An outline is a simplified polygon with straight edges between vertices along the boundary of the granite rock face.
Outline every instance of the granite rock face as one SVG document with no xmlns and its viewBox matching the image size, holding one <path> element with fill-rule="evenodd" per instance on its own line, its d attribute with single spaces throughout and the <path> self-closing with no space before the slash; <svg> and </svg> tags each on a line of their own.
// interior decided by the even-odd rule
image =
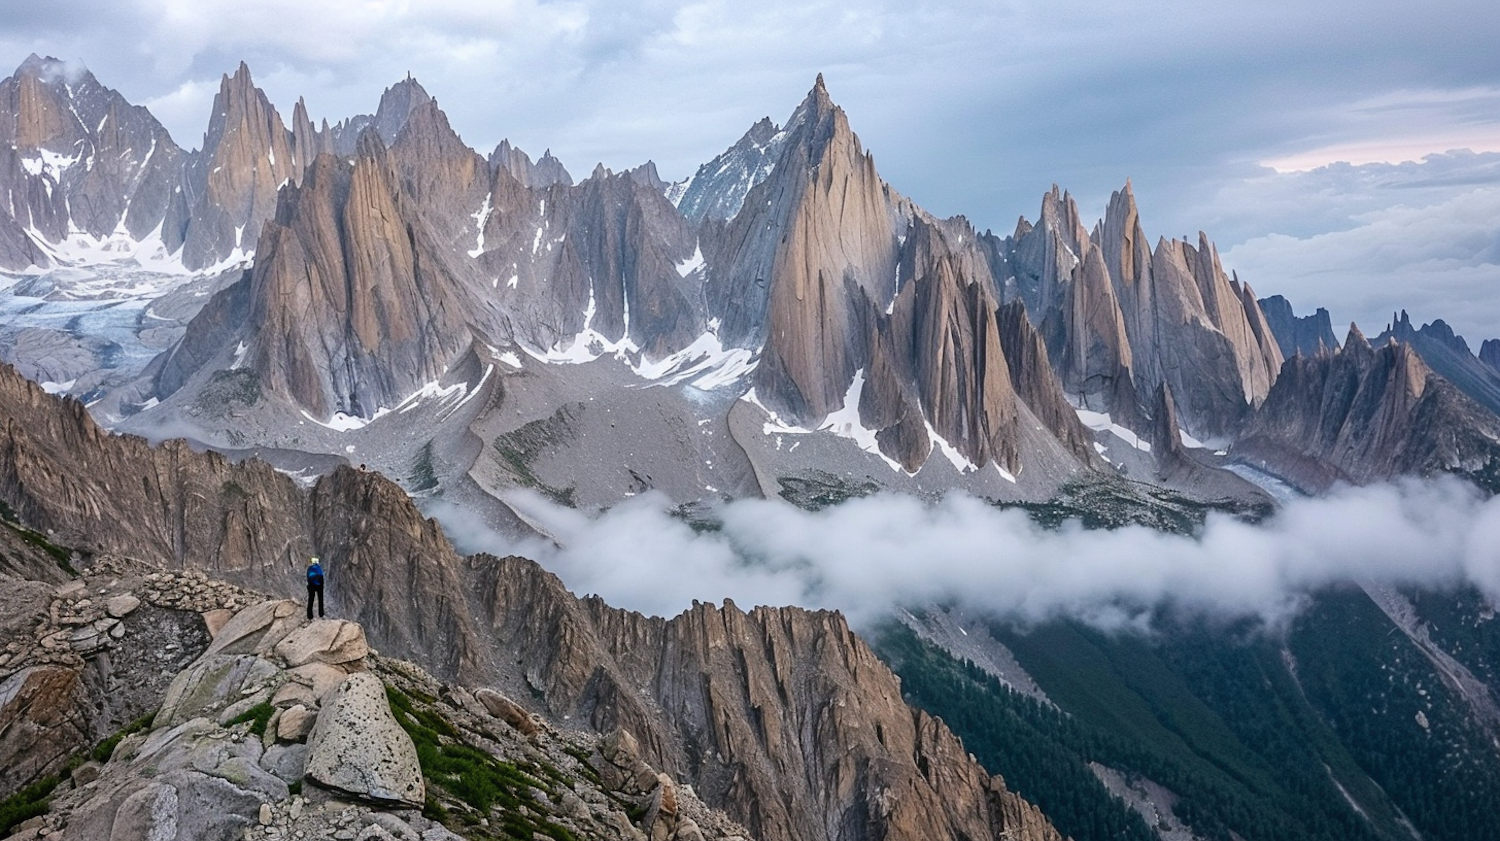
<svg viewBox="0 0 1500 841">
<path fill-rule="evenodd" d="M 223 75 L 201 151 L 187 171 L 187 194 L 196 197 L 190 212 L 182 253 L 183 264 L 192 270 L 215 264 L 237 250 L 252 250 L 262 224 L 274 214 L 279 186 L 301 178 L 293 150 L 293 137 L 263 91 L 254 85 L 249 69 L 242 61 L 233 75 Z"/>
<path fill-rule="evenodd" d="M 258 375 L 262 388 L 287 396 L 316 417 L 326 418 L 337 412 L 366 418 L 382 407 L 392 408 L 424 383 L 438 381 L 474 340 L 466 325 L 470 313 L 483 308 L 466 294 L 462 271 L 451 264 L 440 238 L 418 213 L 377 133 L 367 130 L 352 164 L 326 156 L 316 160 L 299 187 L 287 187 L 274 220 L 264 227 L 248 290 L 247 363 Z"/>
<path fill-rule="evenodd" d="M 169 251 L 179 247 L 188 212 L 181 190 L 183 171 L 193 160 L 144 107 L 132 106 L 117 92 L 104 86 L 82 65 L 32 55 L 9 77 L 0 82 L 0 230 L 0 267 L 12 269 L 52 265 L 51 251 L 74 231 L 99 239 L 120 230 L 136 240 L 144 239 L 159 227 L 163 244 Z"/>
<path fill-rule="evenodd" d="M 381 679 L 369 674 L 354 674 L 345 679 L 326 700 L 308 739 L 309 751 L 306 775 L 321 785 L 365 799 L 392 805 L 421 806 L 425 799 L 425 787 L 414 743 L 393 717 Z"/>
<path fill-rule="evenodd" d="M 1445 471 L 1470 476 L 1484 486 L 1492 486 L 1500 472 L 1500 420 L 1445 379 L 1433 373 L 1410 345 L 1389 341 L 1376 348 L 1353 325 L 1339 353 L 1313 358 L 1298 356 L 1289 361 L 1264 405 L 1233 450 L 1236 455 L 1264 465 L 1308 488 L 1323 489 L 1337 481 L 1367 483 L 1407 474 L 1426 475 Z"/>
<path fill-rule="evenodd" d="M 766 117 L 754 124 L 733 146 L 700 167 L 686 182 L 670 186 L 668 195 L 685 217 L 697 223 L 712 219 L 727 221 L 738 215 L 750 190 L 766 178 L 775 167 L 789 136 Z"/>
<path fill-rule="evenodd" d="M 1039 323 L 1064 389 L 1080 404 L 1117 415 L 1119 421 L 1145 430 L 1159 385 L 1169 384 L 1185 428 L 1205 438 L 1233 436 L 1265 398 L 1280 369 L 1283 356 L 1250 287 L 1225 274 L 1213 246 L 1201 232 L 1197 244 L 1163 239 L 1149 247 L 1129 183 L 1112 196 L 1104 218 L 1091 234 L 1084 230 L 1074 200 L 1055 189 L 1045 197 L 1038 225 L 1020 224 L 1015 235 L 992 246 L 1009 275 L 1001 284 L 1024 300 L 1034 322 Z"/>
</svg>

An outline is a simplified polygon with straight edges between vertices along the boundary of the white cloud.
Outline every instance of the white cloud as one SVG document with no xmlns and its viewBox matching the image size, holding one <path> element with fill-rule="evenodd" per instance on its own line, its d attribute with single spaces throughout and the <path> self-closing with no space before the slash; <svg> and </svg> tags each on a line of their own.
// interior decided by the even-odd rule
<svg viewBox="0 0 1500 841">
<path fill-rule="evenodd" d="M 1299 237 L 1275 233 L 1252 238 L 1223 252 L 1224 263 L 1252 283 L 1259 295 L 1283 294 L 1304 310 L 1326 304 L 1338 322 L 1358 321 L 1370 336 L 1382 329 L 1394 311 L 1406 309 L 1418 323 L 1442 317 L 1477 350 L 1480 340 L 1500 336 L 1500 189 L 1500 185 L 1471 188 L 1429 205 L 1399 205 L 1353 214 L 1348 228 Z"/>
<path fill-rule="evenodd" d="M 467 551 L 513 552 L 536 558 L 578 593 L 596 593 L 617 606 L 670 617 L 695 600 L 837 608 L 859 623 L 878 619 L 896 604 L 954 603 L 1025 622 L 1069 615 L 1107 627 L 1143 623 L 1159 607 L 1281 621 L 1294 612 L 1311 589 L 1343 580 L 1442 587 L 1468 580 L 1500 603 L 1500 571 L 1492 557 L 1500 532 L 1500 498 L 1487 500 L 1456 479 L 1359 488 L 1342 488 L 1325 498 L 1296 500 L 1259 527 L 1216 514 L 1197 538 L 1170 535 L 1139 527 L 1094 532 L 1071 524 L 1053 532 L 1037 527 L 1019 510 L 1000 510 L 970 497 L 954 494 L 932 505 L 907 496 L 880 494 L 812 514 L 778 501 L 740 500 L 718 509 L 723 528 L 698 534 L 670 514 L 665 498 L 647 494 L 593 518 L 526 494 L 513 502 L 552 532 L 560 544 L 511 542 L 485 531 L 455 509 L 433 511 Z"/>
</svg>

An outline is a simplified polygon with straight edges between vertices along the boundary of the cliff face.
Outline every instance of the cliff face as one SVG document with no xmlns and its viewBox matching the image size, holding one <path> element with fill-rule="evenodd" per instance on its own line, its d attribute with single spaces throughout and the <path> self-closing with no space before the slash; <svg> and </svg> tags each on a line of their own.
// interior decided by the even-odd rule
<svg viewBox="0 0 1500 841">
<path fill-rule="evenodd" d="M 1308 487 L 1322 489 L 1339 480 L 1361 483 L 1392 478 L 1399 475 L 1456 472 L 1490 485 L 1500 466 L 1500 421 L 1446 380 L 1434 374 L 1411 346 L 1391 341 L 1374 348 L 1354 326 L 1339 353 L 1310 358 L 1298 356 L 1288 362 L 1262 408 L 1233 449 L 1235 455 L 1263 463 Z"/>
<path fill-rule="evenodd" d="M 1073 199 L 1055 189 L 1045 197 L 1039 223 L 1021 226 L 1003 249 L 1010 276 L 1003 285 L 1015 289 L 1040 327 L 1065 390 L 1081 404 L 1115 414 L 1120 422 L 1145 430 L 1157 402 L 1153 397 L 1164 382 L 1172 389 L 1183 426 L 1204 437 L 1232 436 L 1266 397 L 1284 357 L 1249 286 L 1225 275 L 1214 247 L 1201 232 L 1197 244 L 1163 239 L 1149 249 L 1129 183 L 1112 197 L 1104 219 L 1090 235 L 1084 231 Z"/>
<path fill-rule="evenodd" d="M 742 209 L 729 224 L 712 257 L 706 292 L 711 314 L 722 321 L 720 334 L 728 345 L 761 348 L 761 360 L 753 379 L 758 396 L 773 408 L 802 423 L 817 420 L 842 407 L 847 388 L 869 353 L 856 318 L 861 298 L 888 303 L 894 294 L 897 244 L 886 188 L 850 129 L 844 112 L 831 103 L 821 77 L 789 122 L 784 147 L 771 175 L 750 189 Z"/>
<path fill-rule="evenodd" d="M 301 187 L 288 187 L 275 220 L 265 226 L 251 283 L 247 362 L 266 386 L 289 396 L 321 420 L 336 411 L 367 418 L 381 407 L 391 408 L 423 384 L 441 379 L 473 339 L 467 325 L 482 306 L 470 296 L 461 268 L 453 266 L 439 238 L 416 208 L 416 200 L 402 187 L 389 153 L 372 130 L 365 134 L 352 165 L 326 156 L 315 162 Z"/>
<path fill-rule="evenodd" d="M 233 76 L 223 76 L 201 152 L 188 171 L 186 184 L 192 205 L 182 256 L 184 265 L 195 270 L 216 263 L 238 248 L 247 251 L 252 247 L 262 223 L 274 214 L 278 187 L 301 177 L 293 152 L 293 137 L 262 90 L 254 86 L 248 67 L 242 62 Z"/>
<path fill-rule="evenodd" d="M 0 368 L 0 405 L 5 412 L 0 451 L 0 497 L 25 521 L 80 549 L 128 556 L 175 569 L 196 569 L 268 592 L 295 595 L 304 557 L 317 553 L 329 571 L 331 608 L 360 622 L 382 651 L 427 662 L 439 675 L 539 691 L 552 714 L 589 722 L 601 730 L 623 727 L 637 736 L 648 761 L 675 774 L 764 839 L 993 838 L 1056 839 L 1044 817 L 974 763 L 943 724 L 903 705 L 898 682 L 836 614 L 787 609 L 698 606 L 673 620 L 645 617 L 570 595 L 557 579 L 525 559 L 459 558 L 434 522 L 422 518 L 402 491 L 378 475 L 341 468 L 304 493 L 291 480 L 254 461 L 236 464 L 173 442 L 154 449 L 137 438 L 109 436 L 96 427 L 78 403 L 62 401 Z"/>
<path fill-rule="evenodd" d="M 102 85 L 83 67 L 31 55 L 12 76 L 0 81 L 0 267 L 16 269 L 52 263 L 48 251 L 25 235 L 28 230 L 48 244 L 61 243 L 74 230 L 99 238 L 120 230 L 140 240 L 158 227 L 169 250 L 178 244 L 187 209 L 179 187 L 183 168 L 190 160 L 145 108 L 131 105 L 117 92 Z"/>
</svg>

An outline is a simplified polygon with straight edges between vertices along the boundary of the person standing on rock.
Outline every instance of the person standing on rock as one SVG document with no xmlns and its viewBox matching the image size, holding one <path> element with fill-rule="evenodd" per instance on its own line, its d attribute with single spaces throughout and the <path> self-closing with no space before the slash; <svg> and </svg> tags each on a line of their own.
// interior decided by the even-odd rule
<svg viewBox="0 0 1500 841">
<path fill-rule="evenodd" d="M 324 574 L 318 558 L 313 556 L 307 570 L 307 618 L 310 622 L 313 618 L 313 604 L 316 597 L 319 618 L 324 617 Z"/>
</svg>

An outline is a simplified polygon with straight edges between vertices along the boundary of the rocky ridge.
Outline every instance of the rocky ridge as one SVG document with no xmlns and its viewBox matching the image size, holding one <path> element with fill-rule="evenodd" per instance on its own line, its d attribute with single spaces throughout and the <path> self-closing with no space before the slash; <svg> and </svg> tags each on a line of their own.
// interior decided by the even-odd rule
<svg viewBox="0 0 1500 841">
<path fill-rule="evenodd" d="M 103 434 L 78 404 L 47 395 L 6 369 L 0 383 L 7 414 L 0 454 L 0 495 L 20 518 L 97 557 L 132 543 L 145 564 L 206 571 L 242 586 L 290 596 L 306 554 L 319 554 L 330 573 L 330 607 L 361 624 L 384 651 L 423 660 L 441 679 L 479 681 L 517 697 L 539 696 L 546 718 L 606 733 L 622 727 L 636 736 L 644 762 L 694 786 L 701 796 L 768 841 L 815 838 L 928 837 L 940 835 L 1052 837 L 1044 817 L 976 764 L 942 723 L 903 704 L 896 680 L 838 614 L 794 609 L 699 605 L 672 620 L 645 617 L 570 594 L 557 579 L 524 558 L 459 557 L 433 521 L 423 519 L 404 492 L 378 475 L 342 468 L 306 490 L 254 460 L 234 465 L 214 453 L 195 453 L 180 443 L 152 449 L 139 439 Z"/>
<path fill-rule="evenodd" d="M 1431 369 L 1411 345 L 1389 340 L 1374 347 L 1354 325 L 1338 353 L 1290 359 L 1258 415 L 1234 446 L 1234 454 L 1253 463 L 1271 464 L 1301 486 L 1323 490 L 1337 481 L 1363 483 L 1405 474 L 1458 473 L 1492 490 L 1500 473 L 1500 419 Z"/>
<path fill-rule="evenodd" d="M 22 691 L 0 693 L 0 717 L 11 723 L 3 743 L 6 793 L 42 773 L 62 772 L 66 781 L 53 791 L 50 811 L 20 826 L 17 838 L 263 838 L 412 839 L 488 838 L 530 827 L 550 837 L 699 839 L 747 837 L 744 830 L 699 802 L 692 790 L 643 763 L 628 732 L 602 736 L 558 731 L 493 690 L 470 691 L 441 683 L 410 663 L 382 658 L 367 646 L 360 626 L 337 619 L 305 621 L 300 603 L 272 600 L 199 574 L 142 573 L 138 565 L 106 558 L 88 576 L 57 587 L 49 614 L 65 624 L 97 614 L 114 621 L 105 644 L 79 644 L 76 633 L 65 649 L 122 684 L 135 684 L 167 664 L 111 659 L 107 652 L 141 631 L 140 611 L 160 610 L 198 628 L 186 668 L 144 695 L 155 712 L 125 728 L 87 761 L 37 769 L 24 765 L 37 746 L 48 745 L 64 759 L 85 754 L 98 737 L 75 740 L 69 724 L 94 709 L 87 699 L 41 699 L 30 690 L 43 663 L 57 670 L 83 666 L 51 655 L 50 635 L 6 664 L 5 686 L 22 676 Z M 475 755 L 479 770 L 511 781 L 512 788 L 480 809 L 429 758 L 421 761 L 409 730 L 440 756 Z M 15 717 L 54 701 L 52 721 Z M 106 734 L 120 727 L 100 720 Z M 403 718 L 394 718 L 388 696 Z"/>
<path fill-rule="evenodd" d="M 184 267 L 255 255 L 251 270 L 209 299 L 180 340 L 151 364 L 141 380 L 105 396 L 97 410 L 121 428 L 143 431 L 181 423 L 210 446 L 334 447 L 331 436 L 298 434 L 307 421 L 335 431 L 365 427 L 434 395 L 485 396 L 483 425 L 504 436 L 564 409 L 560 403 L 505 427 L 503 405 L 539 365 L 594 368 L 569 377 L 682 387 L 677 427 L 726 422 L 766 489 L 794 476 L 769 448 L 777 430 L 830 432 L 812 469 L 853 476 L 866 469 L 876 484 L 958 487 L 997 498 L 1045 498 L 1079 476 L 1111 469 L 1094 450 L 1112 445 L 1111 428 L 1139 438 L 1158 435 L 1164 384 L 1182 431 L 1218 452 L 1248 427 L 1281 370 L 1284 353 L 1274 325 L 1249 286 L 1225 271 L 1208 236 L 1149 243 L 1128 181 L 1091 231 L 1070 195 L 1052 189 L 1035 224 L 1022 220 L 1007 238 L 975 230 L 964 218 L 936 219 L 886 185 L 820 78 L 783 127 L 764 120 L 684 185 L 665 185 L 650 164 L 620 174 L 598 167 L 577 185 L 550 155 L 536 162 L 504 142 L 486 159 L 462 142 L 432 97 L 410 76 L 387 90 L 374 114 L 316 128 L 300 101 L 286 124 L 243 66 L 223 78 L 202 151 L 182 158 L 178 218 L 162 227 L 164 242 L 179 236 Z M 57 146 L 70 137 L 59 112 L 81 90 L 56 81 L 66 67 L 37 58 L 7 81 L 16 93 L 17 125 Z M 651 487 L 660 473 L 691 502 L 735 482 L 700 474 L 685 444 L 610 486 Z M 416 461 L 439 434 L 456 458 L 435 482 L 483 487 L 485 446 L 457 427 L 418 437 L 392 460 Z M 1155 479 L 1187 492 L 1234 482 L 1182 480 L 1186 473 L 1149 464 Z M 1462 369 L 1431 362 L 1470 391 L 1488 378 L 1479 362 Z M 599 436 L 574 439 L 579 464 L 598 460 Z M 1105 417 L 1092 435 L 1067 416 L 1067 406 Z M 739 401 L 764 418 L 727 423 Z M 1222 465 L 1199 458 L 1200 477 Z M 1001 318 L 1002 308 L 1018 300 L 1024 309 Z"/>
<path fill-rule="evenodd" d="M 1297 355 L 1315 356 L 1336 351 L 1339 345 L 1332 328 L 1331 317 L 1325 308 L 1319 307 L 1312 315 L 1296 316 L 1290 302 L 1282 296 L 1274 295 L 1259 301 L 1269 326 L 1282 351 L 1283 357 L 1288 359 Z"/>
<path fill-rule="evenodd" d="M 1431 369 L 1492 412 L 1500 413 L 1500 372 L 1474 354 L 1462 336 L 1455 335 L 1451 327 L 1441 319 L 1414 328 L 1405 310 L 1394 314 L 1386 330 L 1371 341 L 1377 346 L 1391 340 L 1411 346 Z"/>
</svg>

